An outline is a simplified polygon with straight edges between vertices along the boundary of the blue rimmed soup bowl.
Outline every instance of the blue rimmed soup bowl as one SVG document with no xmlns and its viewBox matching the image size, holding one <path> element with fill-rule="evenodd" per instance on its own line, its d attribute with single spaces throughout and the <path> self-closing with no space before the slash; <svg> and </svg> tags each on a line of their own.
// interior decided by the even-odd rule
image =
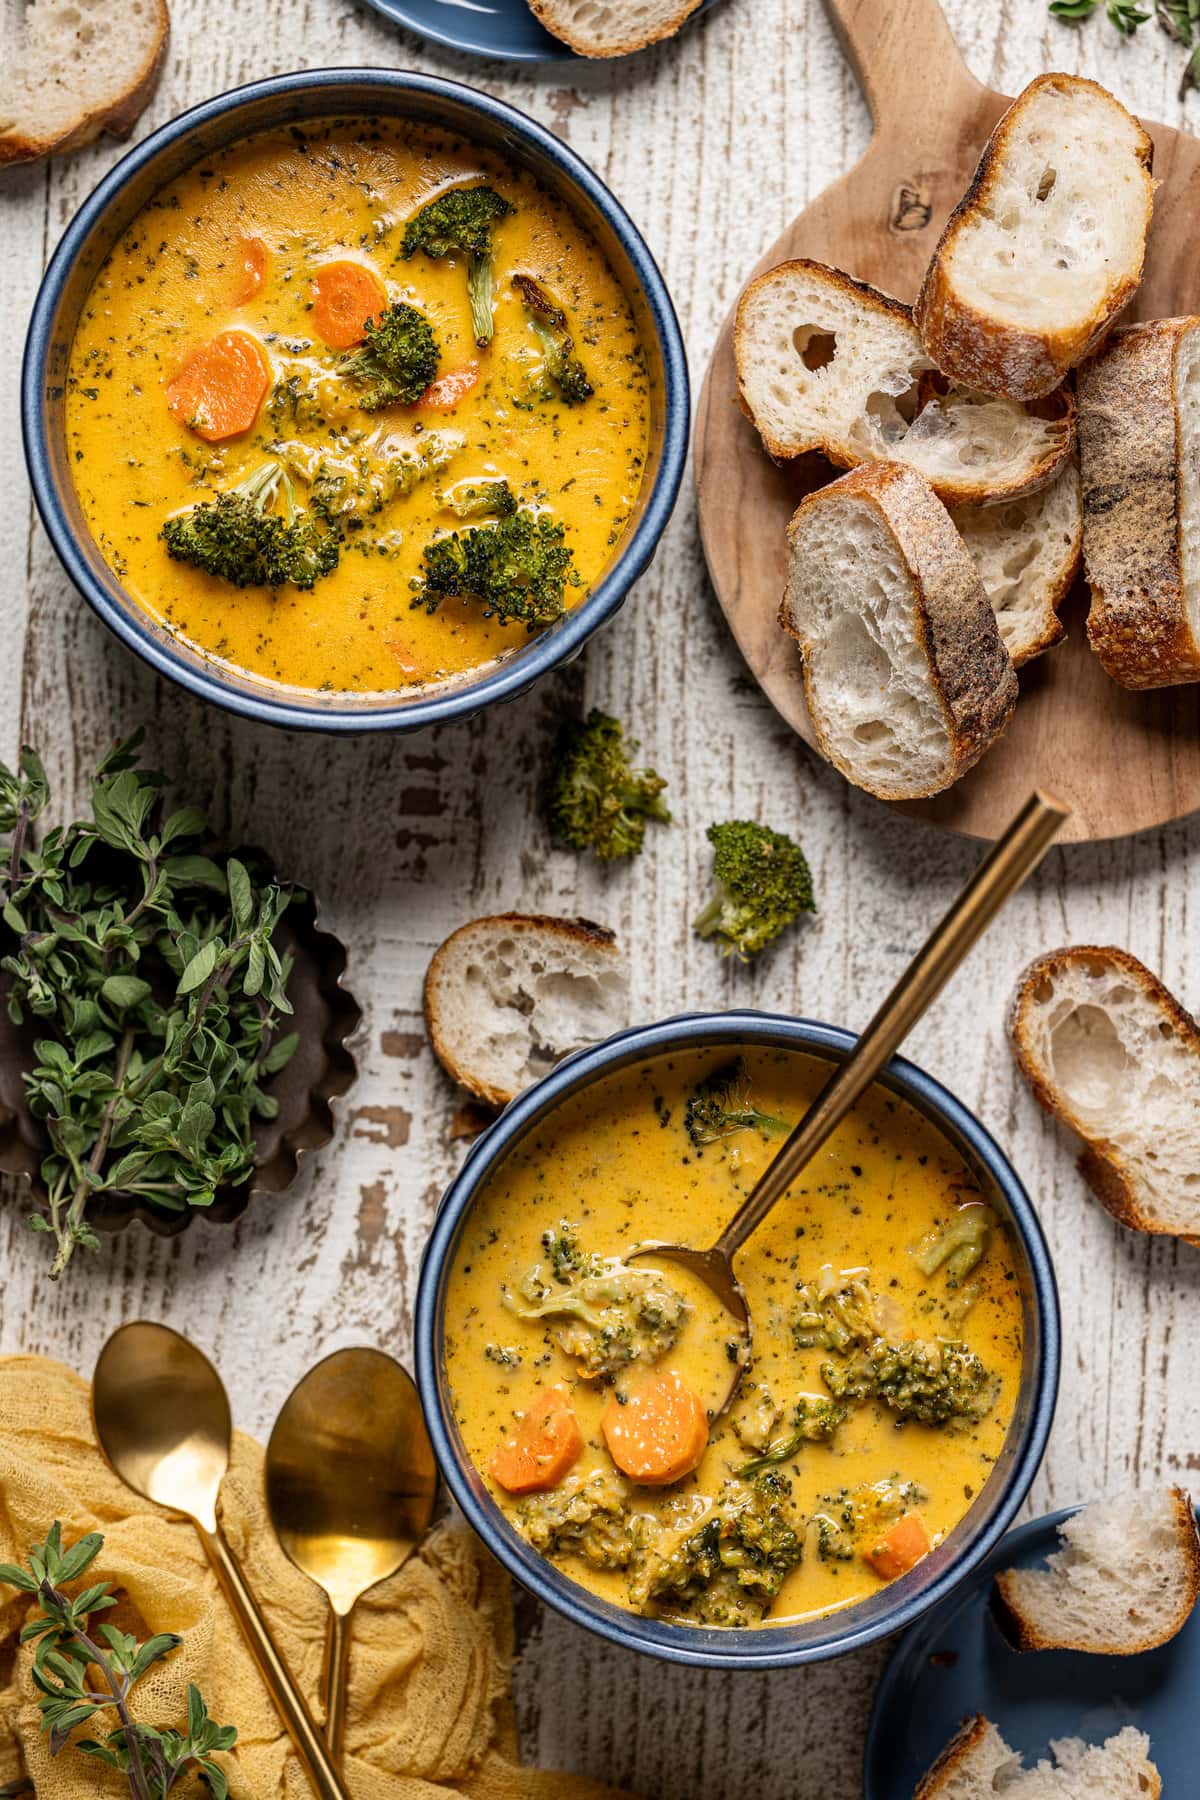
<svg viewBox="0 0 1200 1800">
<path fill-rule="evenodd" d="M 624 209 L 586 163 L 544 127 L 507 104 L 468 86 L 416 72 L 347 68 L 297 72 L 246 85 L 205 102 L 159 128 L 118 163 L 80 207 L 53 255 L 35 302 L 26 345 L 21 402 L 26 455 L 35 501 L 52 545 L 77 588 L 106 624 L 151 666 L 192 693 L 242 716 L 278 726 L 341 733 L 413 730 L 470 716 L 494 702 L 516 698 L 547 672 L 576 655 L 593 632 L 612 618 L 649 564 L 674 508 L 685 466 L 690 402 L 685 350 L 671 300 L 651 253 Z M 646 358 L 650 414 L 647 464 L 637 505 L 605 569 L 579 606 L 503 659 L 407 698 L 395 693 L 312 692 L 288 688 L 211 660 L 153 620 L 122 587 L 93 538 L 77 499 L 68 461 L 65 427 L 65 381 L 76 324 L 103 259 L 153 195 L 208 155 L 254 134 L 319 118 L 392 117 L 443 128 L 517 163 L 568 207 L 601 248 L 630 301 Z"/>
<path fill-rule="evenodd" d="M 1060 1370 L 1060 1332 L 1057 1290 L 1048 1248 L 1029 1197 L 1001 1148 L 971 1112 L 942 1085 L 909 1061 L 896 1057 L 876 1084 L 907 1102 L 942 1134 L 974 1175 L 1006 1226 L 1023 1310 L 1023 1362 L 1013 1417 L 997 1461 L 962 1520 L 914 1570 L 868 1598 L 821 1617 L 738 1629 L 717 1629 L 640 1616 L 595 1596 L 536 1552 L 508 1521 L 470 1459 L 457 1426 L 446 1370 L 447 1292 L 456 1250 L 480 1193 L 514 1150 L 568 1101 L 617 1072 L 690 1051 L 785 1050 L 835 1062 L 846 1057 L 856 1041 L 852 1033 L 823 1023 L 753 1012 L 691 1015 L 633 1029 L 574 1055 L 517 1099 L 476 1143 L 443 1200 L 424 1256 L 416 1305 L 416 1365 L 419 1390 L 440 1470 L 456 1502 L 490 1551 L 528 1590 L 569 1619 L 608 1640 L 668 1661 L 696 1666 L 760 1670 L 823 1660 L 856 1650 L 908 1627 L 978 1567 L 1011 1523 L 1040 1465 L 1052 1423 Z M 646 1236 L 655 1236 L 654 1221 L 646 1220 Z"/>
</svg>

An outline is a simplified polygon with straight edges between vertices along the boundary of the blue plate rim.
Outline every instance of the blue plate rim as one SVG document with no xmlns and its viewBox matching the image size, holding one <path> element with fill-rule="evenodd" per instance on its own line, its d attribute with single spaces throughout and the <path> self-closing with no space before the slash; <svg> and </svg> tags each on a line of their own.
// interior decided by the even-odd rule
<svg viewBox="0 0 1200 1800">
<path fill-rule="evenodd" d="M 69 222 L 48 263 L 33 305 L 22 361 L 20 388 L 21 427 L 30 485 L 43 527 L 70 580 L 109 630 L 153 669 L 199 699 L 254 722 L 341 736 L 410 731 L 469 718 L 486 706 L 517 699 L 552 669 L 569 660 L 615 615 L 651 562 L 675 508 L 685 472 L 690 431 L 690 384 L 683 336 L 665 279 L 640 231 L 612 191 L 579 155 L 530 115 L 466 83 L 423 72 L 355 66 L 296 71 L 236 86 L 169 119 L 122 157 L 87 196 Z M 94 574 L 73 533 L 57 491 L 43 402 L 54 318 L 77 254 L 123 184 L 177 139 L 244 105 L 295 91 L 331 90 L 335 107 L 337 90 L 364 84 L 451 100 L 522 136 L 578 187 L 616 233 L 644 296 L 661 349 L 665 400 L 662 448 L 658 472 L 644 512 L 624 543 L 619 560 L 587 598 L 521 656 L 512 656 L 479 680 L 421 700 L 348 712 L 306 702 L 289 689 L 254 691 L 231 687 L 204 665 L 184 660 L 135 605 L 120 606 Z"/>
<path fill-rule="evenodd" d="M 803 1645 L 782 1645 L 784 1627 L 721 1631 L 682 1627 L 640 1617 L 592 1596 L 536 1553 L 525 1551 L 480 1483 L 462 1470 L 443 1414 L 438 1350 L 441 1290 L 458 1223 L 474 1197 L 482 1162 L 492 1163 L 539 1115 L 549 1111 L 582 1076 L 591 1077 L 634 1060 L 643 1048 L 648 1055 L 728 1040 L 787 1038 L 800 1048 L 848 1053 L 859 1040 L 854 1032 L 807 1018 L 747 1008 L 723 1013 L 689 1013 L 630 1028 L 564 1059 L 550 1074 L 518 1096 L 475 1143 L 443 1195 L 422 1257 L 414 1315 L 414 1363 L 420 1400 L 442 1479 L 477 1535 L 517 1581 L 555 1611 L 612 1643 L 682 1666 L 768 1670 L 828 1660 L 903 1632 L 950 1597 L 995 1549 L 1024 1500 L 1041 1463 L 1055 1413 L 1061 1364 L 1061 1315 L 1052 1257 L 1034 1203 L 999 1143 L 972 1111 L 936 1078 L 904 1057 L 892 1057 L 879 1078 L 893 1080 L 907 1099 L 917 1097 L 936 1110 L 969 1142 L 1000 1188 L 1020 1226 L 1041 1311 L 1043 1354 L 1031 1402 L 1027 1437 L 994 1513 L 975 1542 L 927 1589 L 908 1596 L 890 1615 L 855 1626 L 853 1606 L 829 1615 L 831 1638 Z"/>
<path fill-rule="evenodd" d="M 491 62 L 509 62 L 532 68 L 565 62 L 596 66 L 612 63 L 619 66 L 626 58 L 583 58 L 563 41 L 557 39 L 530 15 L 547 41 L 544 49 L 523 49 L 498 50 L 485 44 L 465 40 L 448 30 L 441 30 L 422 17 L 418 17 L 406 0 L 366 0 L 366 4 L 378 15 L 393 25 L 412 31 L 434 45 L 462 55 L 478 57 Z M 702 4 L 684 23 L 684 29 L 717 4 L 720 0 L 702 0 Z M 464 8 L 464 17 L 470 16 Z"/>
</svg>

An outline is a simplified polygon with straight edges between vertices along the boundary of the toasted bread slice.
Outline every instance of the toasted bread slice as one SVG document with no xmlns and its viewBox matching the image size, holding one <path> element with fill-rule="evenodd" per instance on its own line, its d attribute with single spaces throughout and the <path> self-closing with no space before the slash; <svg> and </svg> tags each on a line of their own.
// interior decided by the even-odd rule
<svg viewBox="0 0 1200 1800">
<path fill-rule="evenodd" d="M 1084 561 L 1092 596 L 1088 636 L 1107 673 L 1124 686 L 1145 689 L 1200 680 L 1200 317 L 1156 321 L 1115 332 L 1099 355 L 1079 371 L 1080 406 L 1087 419 L 1081 442 L 1084 513 Z"/>
<path fill-rule="evenodd" d="M 424 1001 L 427 1026 L 434 1052 L 451 1077 L 488 1104 L 501 1107 L 546 1073 L 567 1053 L 610 1035 L 628 1022 L 628 974 L 613 933 L 588 921 L 511 913 L 478 919 L 456 930 L 435 952 L 426 977 Z"/>
<path fill-rule="evenodd" d="M 602 58 L 626 55 L 672 36 L 698 8 L 703 0 L 529 0 L 530 8 L 543 26 L 583 57 Z"/>
<path fill-rule="evenodd" d="M 1078 465 L 1072 460 L 1050 485 L 1020 499 L 990 506 L 952 509 L 951 515 L 978 569 L 1005 643 L 1016 669 L 1060 642 L 1066 633 L 1057 614 L 1079 571 L 1083 528 Z"/>
<path fill-rule="evenodd" d="M 1171 1640 L 1186 1623 L 1200 1595 L 1200 1537 L 1190 1496 L 1179 1487 L 1170 1487 L 1131 1493 L 1093 1503 L 1065 1520 L 1058 1528 L 1062 1548 L 1048 1558 L 1045 1570 L 1008 1569 L 996 1575 L 993 1611 L 1006 1637 L 1021 1651 L 1061 1649 L 1116 1656 L 1135 1655 Z"/>
<path fill-rule="evenodd" d="M 170 28 L 166 0 L 125 0 L 118 7 L 107 0 L 30 0 L 0 101 L 0 164 L 25 162 L 89 142 L 103 131 L 122 138 L 128 134 L 154 93 Z"/>
<path fill-rule="evenodd" d="M 933 794 L 952 784 L 1000 736 L 1017 698 L 1016 676 L 976 569 L 947 512 L 922 476 L 899 463 L 866 463 L 804 499 L 789 525 L 789 573 L 779 620 L 802 647 L 807 705 L 821 751 L 849 780 L 882 798 L 904 799 Z"/>
<path fill-rule="evenodd" d="M 773 457 L 784 460 L 818 449 L 839 467 L 853 467 L 869 460 L 899 461 L 920 470 L 946 504 L 976 504 L 1019 496 L 1047 484 L 1071 455 L 1075 436 L 1073 396 L 1065 389 L 1033 409 L 943 381 L 930 366 L 907 306 L 821 263 L 803 260 L 784 263 L 751 283 L 740 299 L 735 320 L 735 350 L 741 402 Z"/>
<path fill-rule="evenodd" d="M 1110 947 L 1077 946 L 1038 957 L 1021 977 L 1011 1006 L 1010 1035 L 1017 1062 L 1039 1102 L 1085 1141 L 1079 1169 L 1099 1201 L 1123 1224 L 1145 1232 L 1174 1235 L 1200 1245 L 1200 1028 L 1155 975 L 1128 952 Z"/>
<path fill-rule="evenodd" d="M 993 1800 L 1002 1793 L 1006 1800 L 1156 1800 L 1163 1788 L 1156 1768 L 1149 1758 L 1150 1743 L 1145 1734 L 1128 1725 L 1102 1745 L 1089 1745 L 1078 1739 L 1051 1741 L 1054 1764 L 1041 1759 L 1033 1770 L 1024 1770 L 1020 1755 L 1011 1749 L 991 1722 L 977 1715 L 966 1722 L 916 1788 L 914 1800 Z"/>
<path fill-rule="evenodd" d="M 945 374 L 981 390 L 1027 400 L 1050 393 L 1104 336 L 1140 282 L 1153 201 L 1152 142 L 1135 118 L 1103 87 L 1081 77 L 1052 73 L 1036 77 L 1001 118 L 984 151 L 973 181 L 948 221 L 925 276 L 914 312 L 927 353 Z"/>
</svg>

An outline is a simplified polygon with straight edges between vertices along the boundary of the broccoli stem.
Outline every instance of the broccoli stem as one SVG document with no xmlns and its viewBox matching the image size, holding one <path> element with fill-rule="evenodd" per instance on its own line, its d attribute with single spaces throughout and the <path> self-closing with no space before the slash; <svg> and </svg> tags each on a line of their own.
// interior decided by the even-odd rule
<svg viewBox="0 0 1200 1800">
<path fill-rule="evenodd" d="M 472 253 L 468 259 L 468 294 L 476 343 L 479 348 L 488 348 L 494 336 L 494 266 L 492 256 Z"/>
</svg>

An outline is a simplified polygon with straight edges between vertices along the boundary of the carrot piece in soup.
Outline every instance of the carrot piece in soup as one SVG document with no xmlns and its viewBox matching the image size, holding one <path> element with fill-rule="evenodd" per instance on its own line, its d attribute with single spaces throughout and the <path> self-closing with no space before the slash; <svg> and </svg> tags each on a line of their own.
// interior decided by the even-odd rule
<svg viewBox="0 0 1200 1800">
<path fill-rule="evenodd" d="M 446 410 L 452 410 L 475 385 L 479 378 L 480 368 L 478 363 L 471 362 L 461 367 L 448 372 L 428 387 L 417 402 L 418 406 Z"/>
<path fill-rule="evenodd" d="M 629 1392 L 623 1404 L 614 1394 L 603 1415 L 602 1428 L 613 1462 L 630 1480 L 643 1485 L 668 1485 L 681 1479 L 698 1465 L 708 1444 L 708 1420 L 702 1403 L 695 1391 L 672 1370 L 657 1370 Z"/>
<path fill-rule="evenodd" d="M 166 387 L 167 408 L 174 418 L 207 441 L 216 442 L 246 432 L 254 423 L 270 382 L 270 367 L 264 350 L 251 334 L 237 329 L 224 332 L 194 351 Z"/>
<path fill-rule="evenodd" d="M 335 349 L 349 349 L 362 342 L 368 321 L 379 316 L 387 309 L 387 296 L 383 283 L 373 270 L 352 260 L 323 264 L 312 281 L 313 320 L 317 333 L 328 346 Z"/>
<path fill-rule="evenodd" d="M 930 1552 L 932 1544 L 926 1527 L 919 1514 L 909 1513 L 901 1516 L 889 1529 L 879 1543 L 866 1553 L 866 1559 L 878 1575 L 887 1580 L 894 1580 L 912 1568 Z"/>
<path fill-rule="evenodd" d="M 232 281 L 227 303 L 236 307 L 246 303 L 257 295 L 265 279 L 268 256 L 267 246 L 260 237 L 242 238 L 238 245 Z"/>
<path fill-rule="evenodd" d="M 583 1437 L 566 1391 L 557 1385 L 541 1392 L 523 1415 L 514 1434 L 493 1456 L 489 1469 L 495 1480 L 511 1494 L 523 1494 L 551 1489 L 561 1481 L 577 1461 L 583 1449 Z"/>
</svg>

